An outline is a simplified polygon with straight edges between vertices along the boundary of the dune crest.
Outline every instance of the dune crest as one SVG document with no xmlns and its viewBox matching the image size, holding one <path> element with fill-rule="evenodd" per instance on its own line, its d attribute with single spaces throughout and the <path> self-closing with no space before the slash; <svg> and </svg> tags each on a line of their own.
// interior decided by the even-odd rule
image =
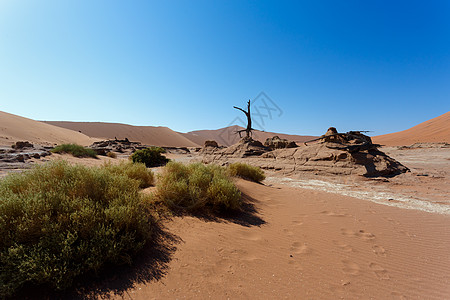
<svg viewBox="0 0 450 300">
<path fill-rule="evenodd" d="M 374 142 L 382 145 L 391 146 L 411 145 L 415 143 L 430 143 L 445 142 L 450 143 L 450 111 L 437 117 L 419 124 L 409 129 L 394 133 L 384 135 L 376 136 L 372 138 Z"/>
<path fill-rule="evenodd" d="M 131 141 L 138 141 L 144 144 L 157 146 L 180 147 L 198 147 L 199 145 L 167 127 L 141 126 L 135 126 L 126 124 L 97 122 L 79 122 L 57 121 L 45 121 L 45 123 L 73 130 L 80 131 L 89 136 L 104 139 L 115 139 L 113 138 L 123 139 L 127 138 Z"/>
<path fill-rule="evenodd" d="M 237 125 L 227 127 L 214 130 L 203 130 L 193 131 L 186 133 L 182 133 L 182 135 L 202 146 L 206 140 L 213 140 L 217 141 L 221 145 L 226 146 L 230 146 L 238 142 L 240 139 L 239 135 L 235 133 L 236 131 L 244 129 L 244 128 Z M 285 134 L 269 132 L 254 130 L 252 135 L 253 139 L 258 140 L 264 143 L 267 138 L 271 138 L 275 136 L 279 136 L 279 138 L 300 143 L 307 141 L 311 139 L 315 138 L 315 136 L 306 136 Z"/>
<path fill-rule="evenodd" d="M 0 145 L 11 145 L 18 141 L 27 141 L 44 145 L 51 145 L 65 143 L 74 143 L 86 146 L 92 144 L 95 140 L 82 133 L 48 124 L 8 113 L 0 111 Z"/>
</svg>

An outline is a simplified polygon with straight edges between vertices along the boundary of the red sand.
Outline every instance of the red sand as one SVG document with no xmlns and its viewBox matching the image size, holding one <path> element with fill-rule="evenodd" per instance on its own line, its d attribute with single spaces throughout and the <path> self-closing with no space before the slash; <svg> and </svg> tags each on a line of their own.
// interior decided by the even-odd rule
<svg viewBox="0 0 450 300">
<path fill-rule="evenodd" d="M 229 299 L 341 299 L 445 299 L 450 293 L 450 255 L 447 248 L 450 243 L 450 216 L 433 214 L 384 206 L 353 198 L 322 192 L 284 187 L 269 187 L 240 180 L 238 186 L 254 203 L 258 212 L 256 216 L 261 218 L 266 224 L 245 226 L 230 222 L 206 222 L 192 217 L 176 218 L 166 226 L 182 240 L 168 266 L 167 274 L 158 281 L 136 284 L 135 288 L 128 290 L 124 298 L 137 299 Z"/>
<path fill-rule="evenodd" d="M 450 143 L 450 111 L 440 116 L 432 119 L 406 130 L 394 133 L 373 137 L 373 142 L 376 143 L 388 146 L 410 145 L 416 143 L 428 143 L 445 142 Z"/>
</svg>

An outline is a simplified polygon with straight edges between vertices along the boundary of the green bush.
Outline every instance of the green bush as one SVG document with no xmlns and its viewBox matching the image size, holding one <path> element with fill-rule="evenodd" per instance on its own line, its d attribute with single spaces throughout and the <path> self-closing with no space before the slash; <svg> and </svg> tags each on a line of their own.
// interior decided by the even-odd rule
<svg viewBox="0 0 450 300">
<path fill-rule="evenodd" d="M 205 165 L 198 163 L 187 165 L 174 162 L 169 162 L 162 171 L 158 178 L 157 187 L 157 197 L 171 209 L 180 209 L 190 212 L 214 210 L 212 211 L 232 210 L 239 209 L 241 205 L 241 196 L 240 192 L 227 175 L 224 168 L 216 165 Z"/>
<path fill-rule="evenodd" d="M 75 157 L 88 157 L 97 158 L 96 152 L 92 149 L 88 148 L 75 144 L 61 144 L 52 149 L 51 152 L 56 153 L 66 153 L 71 154 Z"/>
<path fill-rule="evenodd" d="M 255 167 L 247 164 L 241 163 L 233 163 L 227 166 L 227 171 L 230 176 L 235 176 L 243 178 L 251 181 L 258 182 L 258 183 L 265 179 L 265 175 L 263 171 L 258 167 Z"/>
<path fill-rule="evenodd" d="M 145 164 L 139 163 L 135 163 L 123 161 L 118 164 L 105 163 L 102 167 L 114 174 L 124 175 L 139 182 L 139 187 L 144 188 L 148 187 L 154 184 L 154 175 L 152 171 L 146 168 Z"/>
<path fill-rule="evenodd" d="M 106 155 L 111 158 L 115 158 L 113 159 L 117 158 L 117 154 L 115 152 L 109 151 Z"/>
<path fill-rule="evenodd" d="M 161 155 L 161 153 L 165 153 L 165 149 L 158 147 L 152 147 L 144 149 L 138 150 L 134 153 L 130 157 L 133 162 L 142 163 L 143 163 L 148 167 L 155 167 L 159 166 L 164 165 L 169 161 L 165 156 Z"/>
<path fill-rule="evenodd" d="M 11 296 L 21 288 L 31 285 L 40 285 L 49 286 L 56 290 L 61 290 L 70 286 L 75 278 L 83 274 L 98 272 L 106 264 L 117 264 L 130 263 L 133 257 L 151 237 L 152 220 L 145 212 L 143 197 L 139 192 L 138 181 L 116 174 L 107 168 L 90 168 L 82 166 L 72 166 L 63 161 L 54 161 L 22 173 L 9 175 L 0 181 L 0 298 Z"/>
</svg>

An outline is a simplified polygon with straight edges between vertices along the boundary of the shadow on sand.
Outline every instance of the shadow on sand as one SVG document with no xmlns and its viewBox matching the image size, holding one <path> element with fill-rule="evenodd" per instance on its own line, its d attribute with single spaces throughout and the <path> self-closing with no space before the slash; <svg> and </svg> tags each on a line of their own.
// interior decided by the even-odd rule
<svg viewBox="0 0 450 300">
<path fill-rule="evenodd" d="M 85 276 L 77 281 L 74 287 L 62 293 L 48 293 L 46 288 L 38 288 L 28 289 L 25 293 L 18 295 L 21 299 L 107 299 L 121 297 L 133 299 L 133 297 L 127 292 L 138 284 L 144 284 L 157 281 L 163 278 L 169 272 L 169 264 L 173 256 L 177 249 L 177 245 L 183 242 L 180 237 L 169 232 L 163 225 L 159 224 L 154 227 L 154 233 L 152 242 L 144 247 L 142 251 L 136 258 L 131 266 L 110 266 L 103 269 L 98 277 L 93 275 Z M 212 214 L 193 214 L 179 213 L 174 215 L 181 217 L 191 215 L 207 222 L 232 223 L 247 227 L 260 226 L 267 223 L 259 216 L 255 204 L 259 201 L 248 195 L 242 193 L 242 209 L 237 212 L 228 212 L 214 215 Z"/>
</svg>

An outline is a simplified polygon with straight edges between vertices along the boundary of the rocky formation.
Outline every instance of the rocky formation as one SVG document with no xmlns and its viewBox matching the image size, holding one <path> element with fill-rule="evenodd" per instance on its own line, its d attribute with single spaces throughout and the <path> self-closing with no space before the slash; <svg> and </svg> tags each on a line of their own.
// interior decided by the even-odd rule
<svg viewBox="0 0 450 300">
<path fill-rule="evenodd" d="M 270 149 L 271 150 L 287 148 L 293 148 L 298 147 L 296 143 L 292 141 L 288 141 L 287 139 L 282 139 L 277 136 L 275 136 L 271 138 L 267 138 L 264 144 L 264 146 Z"/>
<path fill-rule="evenodd" d="M 25 141 L 17 141 L 16 143 L 12 145 L 12 148 L 15 149 L 32 148 L 33 148 L 33 144 L 29 143 L 31 142 Z"/>
<path fill-rule="evenodd" d="M 282 170 L 289 172 L 307 171 L 317 174 L 352 175 L 360 175 L 368 177 L 383 176 L 394 176 L 409 170 L 399 162 L 376 149 L 349 152 L 347 149 L 337 149 L 328 147 L 327 143 L 321 143 L 310 146 L 305 146 L 293 149 L 277 150 L 267 153 L 262 156 L 262 160 L 258 163 L 260 167 L 267 169 Z"/>
<path fill-rule="evenodd" d="M 146 148 L 148 146 L 144 146 L 139 142 L 130 142 L 127 138 L 123 140 L 113 139 L 115 140 L 107 140 L 95 142 L 88 147 L 92 149 L 99 155 L 105 155 L 109 152 L 114 152 L 127 154 L 129 155 L 137 150 Z"/>
<path fill-rule="evenodd" d="M 351 132 L 343 134 L 335 133 L 331 129 L 329 133 L 319 138 L 320 142 L 295 148 L 278 149 L 271 151 L 259 142 L 242 140 L 237 144 L 222 150 L 203 153 L 203 163 L 215 163 L 223 165 L 239 161 L 244 162 L 270 170 L 280 171 L 284 173 L 311 172 L 315 174 L 330 175 L 360 175 L 368 177 L 385 176 L 394 176 L 409 170 L 400 163 L 377 149 L 378 145 L 372 144 L 370 138 L 358 132 Z"/>
<path fill-rule="evenodd" d="M 213 140 L 207 140 L 204 142 L 204 146 L 205 148 L 208 147 L 218 148 L 219 147 L 217 142 Z"/>
<path fill-rule="evenodd" d="M 151 147 L 147 145 L 143 145 L 139 142 L 132 142 L 127 139 L 121 140 L 116 139 L 112 140 L 107 140 L 96 142 L 88 147 L 92 149 L 99 155 L 107 155 L 108 152 L 114 152 L 121 153 L 123 157 L 130 155 L 137 150 L 143 149 Z M 191 151 L 186 147 L 160 147 L 164 149 L 169 153 L 180 154 L 187 154 Z"/>
<path fill-rule="evenodd" d="M 258 156 L 270 150 L 261 143 L 261 142 L 254 140 L 250 137 L 243 137 L 238 143 L 226 148 L 215 148 L 207 147 L 203 149 L 202 154 L 206 156 L 210 156 L 214 159 L 213 157 L 217 156 L 217 157 L 225 160 L 228 158 L 244 158 L 252 156 Z"/>
<path fill-rule="evenodd" d="M 11 148 L 7 147 L 0 147 L 0 169 L 22 169 L 28 167 L 23 164 L 32 159 L 38 159 L 52 154 L 49 151 L 50 148 L 37 146 L 35 148 L 31 143 L 24 141 L 26 142 L 18 142 L 14 144 Z"/>
</svg>

